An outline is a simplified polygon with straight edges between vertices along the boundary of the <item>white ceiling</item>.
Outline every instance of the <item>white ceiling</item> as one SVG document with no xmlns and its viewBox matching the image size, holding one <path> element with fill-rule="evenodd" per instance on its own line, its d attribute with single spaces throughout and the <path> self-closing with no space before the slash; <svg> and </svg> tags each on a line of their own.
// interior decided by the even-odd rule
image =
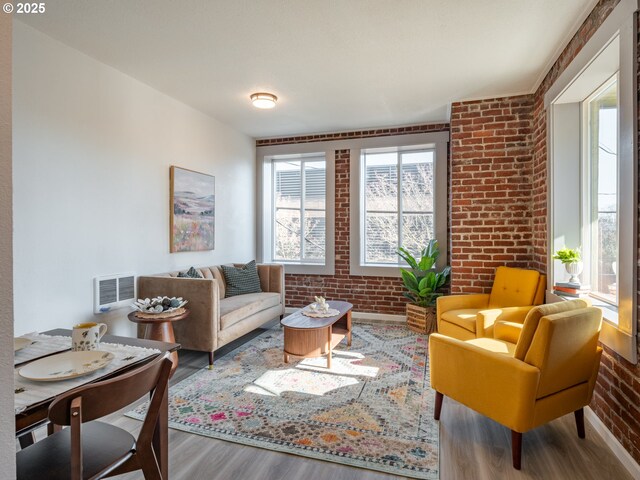
<svg viewBox="0 0 640 480">
<path fill-rule="evenodd" d="M 531 92 L 598 0 L 182 0 L 57 0 L 48 2 L 46 14 L 19 17 L 25 23 L 253 137 L 264 137 L 447 121 L 450 102 Z M 274 92 L 280 99 L 275 109 L 263 111 L 252 108 L 248 96 L 255 91 Z"/>
</svg>

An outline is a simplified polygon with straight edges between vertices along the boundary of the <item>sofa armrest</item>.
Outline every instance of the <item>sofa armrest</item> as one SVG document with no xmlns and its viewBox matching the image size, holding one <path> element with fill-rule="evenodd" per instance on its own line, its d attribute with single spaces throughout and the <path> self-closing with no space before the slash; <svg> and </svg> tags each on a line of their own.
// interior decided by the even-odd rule
<svg viewBox="0 0 640 480">
<path fill-rule="evenodd" d="M 284 313 L 285 299 L 285 288 L 284 265 L 280 264 L 258 264 L 257 267 L 258 274 L 262 291 L 267 292 L 280 293 L 281 297 L 282 313 Z"/>
<path fill-rule="evenodd" d="M 214 279 L 200 279 L 160 276 L 140 276 L 138 280 L 138 296 L 142 298 L 151 298 L 157 296 L 181 297 L 189 302 L 186 306 L 190 311 L 189 318 L 173 323 L 176 340 L 183 348 L 188 349 L 211 352 L 217 349 L 217 334 L 219 330 L 219 288 L 218 281 Z"/>
<path fill-rule="evenodd" d="M 494 337 L 494 324 L 498 321 L 505 321 L 523 324 L 528 313 L 534 306 L 518 306 L 516 307 L 506 307 L 483 310 L 478 313 L 476 319 L 476 328 L 477 336 Z"/>
<path fill-rule="evenodd" d="M 505 354 L 494 352 L 466 342 L 439 334 L 432 334 L 429 339 L 429 356 L 431 383 L 433 389 L 514 430 L 523 432 L 531 428 L 540 373 L 539 369 Z"/>
</svg>

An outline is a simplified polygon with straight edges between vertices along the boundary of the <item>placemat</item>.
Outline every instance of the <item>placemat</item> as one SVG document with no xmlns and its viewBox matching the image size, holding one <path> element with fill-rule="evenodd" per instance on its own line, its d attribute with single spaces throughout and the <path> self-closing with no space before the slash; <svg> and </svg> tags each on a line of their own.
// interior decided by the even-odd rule
<svg viewBox="0 0 640 480">
<path fill-rule="evenodd" d="M 29 361 L 54 353 L 69 350 L 72 345 L 71 337 L 59 336 L 51 336 L 33 332 L 21 336 L 21 338 L 27 338 L 35 343 L 15 352 L 14 353 L 14 365 Z"/>
<path fill-rule="evenodd" d="M 88 375 L 71 379 L 54 382 L 40 382 L 27 380 L 19 375 L 20 368 L 14 369 L 14 378 L 15 392 L 14 407 L 16 415 L 30 406 L 52 398 L 66 391 L 91 382 L 96 379 L 125 366 L 139 361 L 147 357 L 161 353 L 160 350 L 109 343 L 101 343 L 99 350 L 114 353 L 114 359 L 106 367 Z M 51 341 L 51 344 L 60 344 L 63 339 L 68 347 L 71 337 L 55 336 L 50 336 L 38 334 L 39 337 L 49 337 L 40 339 L 42 343 Z"/>
</svg>

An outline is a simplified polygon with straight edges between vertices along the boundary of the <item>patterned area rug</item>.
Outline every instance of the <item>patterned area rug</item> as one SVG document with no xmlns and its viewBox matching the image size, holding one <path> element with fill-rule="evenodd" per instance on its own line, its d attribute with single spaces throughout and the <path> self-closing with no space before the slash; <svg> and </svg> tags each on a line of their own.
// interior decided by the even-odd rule
<svg viewBox="0 0 640 480">
<path fill-rule="evenodd" d="M 354 323 L 352 347 L 340 344 L 334 352 L 331 370 L 326 370 L 326 358 L 308 359 L 291 358 L 291 363 L 283 364 L 283 333 L 279 327 L 270 330 L 217 361 L 213 370 L 203 369 L 170 389 L 169 427 L 201 435 L 288 453 L 415 478 L 437 479 L 439 468 L 438 424 L 433 420 L 434 392 L 429 388 L 427 354 L 428 336 L 414 334 L 402 325 Z M 144 405 L 127 415 L 140 419 L 146 410 Z"/>
</svg>

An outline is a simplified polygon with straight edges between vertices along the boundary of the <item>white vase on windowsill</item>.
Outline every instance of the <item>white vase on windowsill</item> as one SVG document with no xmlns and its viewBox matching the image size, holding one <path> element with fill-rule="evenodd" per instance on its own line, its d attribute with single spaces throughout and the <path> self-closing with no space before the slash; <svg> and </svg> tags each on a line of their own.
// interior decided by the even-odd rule
<svg viewBox="0 0 640 480">
<path fill-rule="evenodd" d="M 571 276 L 568 282 L 573 283 L 580 284 L 580 280 L 578 276 L 582 273 L 584 264 L 581 260 L 577 262 L 567 263 L 564 264 L 566 270 Z"/>
</svg>

